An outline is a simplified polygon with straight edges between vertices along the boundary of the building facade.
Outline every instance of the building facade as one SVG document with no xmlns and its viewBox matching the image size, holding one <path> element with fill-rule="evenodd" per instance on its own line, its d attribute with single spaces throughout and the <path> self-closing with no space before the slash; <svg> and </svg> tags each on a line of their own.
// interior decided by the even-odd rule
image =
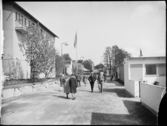
<svg viewBox="0 0 167 126">
<path fill-rule="evenodd" d="M 37 23 L 42 33 L 46 36 L 46 35 L 50 37 L 51 39 L 51 41 L 55 42 L 55 38 L 57 37 L 57 38 L 59 37 L 52 32 L 39 21 L 29 13 L 17 4 L 18 3 L 12 2 L 3 2 L 3 27 L 4 35 L 3 54 L 3 69 L 5 76 L 9 76 L 10 73 L 13 68 L 13 64 L 17 67 L 20 74 L 17 79 L 25 79 L 30 77 L 30 67 L 29 63 L 25 61 L 25 57 L 21 51 L 19 47 L 19 44 L 21 40 L 22 34 L 22 32 L 26 31 L 28 26 L 35 26 L 33 27 L 37 28 Z"/>
<path fill-rule="evenodd" d="M 166 57 L 164 56 L 160 56 L 162 57 L 134 57 L 127 59 L 124 60 L 124 81 L 125 89 L 134 96 L 140 96 L 140 85 L 140 81 L 145 81 L 147 84 L 154 85 L 155 80 L 156 81 L 159 82 L 159 86 L 164 87 L 166 87 Z"/>
</svg>

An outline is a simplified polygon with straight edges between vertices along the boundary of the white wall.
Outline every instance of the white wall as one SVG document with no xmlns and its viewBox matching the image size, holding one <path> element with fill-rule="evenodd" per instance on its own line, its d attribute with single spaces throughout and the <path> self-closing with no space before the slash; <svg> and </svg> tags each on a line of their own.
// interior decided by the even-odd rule
<svg viewBox="0 0 167 126">
<path fill-rule="evenodd" d="M 161 99 L 161 95 L 163 91 L 165 88 L 160 86 L 151 85 L 149 84 L 141 83 L 140 86 L 141 102 L 145 104 L 144 105 L 148 106 L 152 110 L 156 112 L 158 112 L 159 106 Z"/>
<path fill-rule="evenodd" d="M 158 81 L 160 86 L 165 87 L 166 85 L 166 76 L 162 76 L 156 77 L 158 76 L 153 76 L 151 77 L 144 77 L 143 80 L 145 80 L 149 83 L 148 84 L 154 85 L 152 84 L 156 81 Z"/>
<path fill-rule="evenodd" d="M 3 22 L 4 38 L 4 45 L 3 43 L 4 47 L 3 48 L 4 58 L 9 58 L 13 57 L 13 52 L 14 54 L 13 47 L 13 29 L 14 31 L 13 22 L 13 15 L 12 11 L 13 11 L 12 5 L 9 5 L 3 4 L 3 16 L 2 20 L 3 18 Z"/>
<path fill-rule="evenodd" d="M 119 79 L 124 82 L 124 65 L 122 65 L 117 68 L 118 76 Z"/>
<path fill-rule="evenodd" d="M 134 97 L 139 97 L 139 82 L 137 81 L 131 80 L 129 80 L 127 81 L 128 85 L 127 83 L 125 89 Z"/>
<path fill-rule="evenodd" d="M 148 58 L 144 59 L 139 59 L 125 60 L 125 65 L 124 63 L 124 78 L 125 76 L 127 80 L 128 79 L 132 80 L 131 77 L 129 70 L 130 72 L 130 65 L 133 64 L 142 64 L 143 68 L 143 72 L 142 79 L 140 80 L 146 81 L 151 84 L 154 84 L 152 83 L 156 81 L 160 82 L 160 85 L 165 87 L 166 81 L 166 75 L 164 76 L 155 75 L 153 76 L 148 76 L 146 75 L 146 71 L 145 64 L 166 64 L 166 57 L 164 58 L 159 58 L 161 59 L 156 58 L 146 59 Z M 129 67 L 127 68 L 125 68 L 125 67 Z M 136 79 L 135 81 L 137 81 Z"/>
</svg>

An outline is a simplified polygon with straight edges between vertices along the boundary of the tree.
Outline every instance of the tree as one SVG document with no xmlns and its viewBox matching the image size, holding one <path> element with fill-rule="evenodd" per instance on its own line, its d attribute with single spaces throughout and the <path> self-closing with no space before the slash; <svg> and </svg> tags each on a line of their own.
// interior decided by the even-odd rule
<svg viewBox="0 0 167 126">
<path fill-rule="evenodd" d="M 84 67 L 83 64 L 74 62 L 72 68 L 74 74 L 78 74 L 79 73 L 81 75 L 83 75 L 83 71 Z"/>
<path fill-rule="evenodd" d="M 89 70 L 92 71 L 93 71 L 94 65 L 93 61 L 89 59 L 87 61 L 86 59 L 83 63 L 84 67 Z"/>
<path fill-rule="evenodd" d="M 62 57 L 60 56 L 58 52 L 56 54 L 56 66 L 55 64 L 56 68 L 56 74 L 58 75 L 63 72 L 63 68 L 64 66 Z"/>
<path fill-rule="evenodd" d="M 54 47 L 54 42 L 52 38 L 45 32 L 41 32 L 41 27 L 40 29 L 39 23 L 37 26 L 31 25 L 30 25 L 27 27 L 25 32 L 22 32 L 22 36 L 21 40 L 22 40 L 19 44 L 21 50 L 26 57 L 26 61 L 30 63 L 31 69 L 31 78 L 37 78 L 39 74 L 44 73 L 46 78 L 49 77 L 50 73 L 52 73 L 54 69 L 55 65 L 55 61 L 56 51 Z"/>
<path fill-rule="evenodd" d="M 109 67 L 109 72 L 111 75 L 111 66 L 112 62 L 111 64 L 112 58 L 112 56 L 111 51 L 112 51 L 111 47 L 106 47 L 106 49 L 103 55 L 104 59 L 103 60 L 106 67 Z"/>
<path fill-rule="evenodd" d="M 79 63 L 83 63 L 85 61 L 81 60 L 76 61 Z"/>
<path fill-rule="evenodd" d="M 65 60 L 71 60 L 71 59 L 68 53 L 67 54 L 63 54 L 64 61 Z"/>
<path fill-rule="evenodd" d="M 97 65 L 94 67 L 97 69 L 103 69 L 105 66 L 101 63 Z"/>
<path fill-rule="evenodd" d="M 129 53 L 126 51 L 122 49 L 120 49 L 117 45 L 113 45 L 115 46 L 112 46 L 112 69 L 114 73 L 116 71 L 116 67 L 119 65 L 120 65 L 124 62 L 124 58 L 128 58 L 131 57 L 130 53 Z"/>
<path fill-rule="evenodd" d="M 109 71 L 111 75 L 111 71 L 115 72 L 116 71 L 116 67 L 121 64 L 123 63 L 124 59 L 124 58 L 128 58 L 132 56 L 126 51 L 122 49 L 121 49 L 116 45 L 115 45 L 111 47 L 106 47 L 106 49 L 103 55 L 104 57 L 103 61 L 104 61 L 105 66 L 109 67 L 110 71 Z"/>
</svg>

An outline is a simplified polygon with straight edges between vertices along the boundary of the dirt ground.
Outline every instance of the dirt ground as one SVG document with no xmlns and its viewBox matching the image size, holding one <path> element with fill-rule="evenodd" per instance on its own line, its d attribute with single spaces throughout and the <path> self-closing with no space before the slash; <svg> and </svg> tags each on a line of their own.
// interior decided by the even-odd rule
<svg viewBox="0 0 167 126">
<path fill-rule="evenodd" d="M 1 118 L 1 124 L 16 124 L 20 125 L 27 124 L 36 124 L 40 125 L 53 124 L 53 125 L 58 124 L 77 124 L 100 125 L 122 125 L 120 124 L 129 125 L 156 125 L 156 116 L 154 115 L 140 103 L 140 98 L 134 98 L 126 92 L 123 85 L 113 81 L 114 82 L 109 82 L 104 84 L 103 93 L 99 93 L 97 83 L 95 83 L 94 90 L 93 94 L 90 91 L 90 84 L 85 86 L 82 82 L 82 86 L 77 89 L 76 99 L 72 100 L 70 94 L 70 99 L 66 99 L 65 93 L 58 91 L 60 90 L 59 85 L 46 89 L 42 91 L 26 95 L 19 96 L 14 98 L 7 99 L 2 101 Z"/>
</svg>

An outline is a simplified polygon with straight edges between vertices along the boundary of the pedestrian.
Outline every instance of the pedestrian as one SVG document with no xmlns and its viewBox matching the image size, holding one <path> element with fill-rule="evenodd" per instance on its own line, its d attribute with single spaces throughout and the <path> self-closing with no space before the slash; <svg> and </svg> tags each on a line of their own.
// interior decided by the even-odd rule
<svg viewBox="0 0 167 126">
<path fill-rule="evenodd" d="M 69 79 L 68 77 L 65 85 L 64 88 L 64 93 L 66 93 L 66 96 L 68 100 L 69 98 L 68 96 L 70 92 Z"/>
<path fill-rule="evenodd" d="M 111 73 L 111 78 L 110 78 L 112 82 L 113 78 L 113 73 Z"/>
<path fill-rule="evenodd" d="M 81 87 L 81 75 L 80 77 L 79 72 L 77 76 L 76 74 L 76 76 L 78 87 Z"/>
<path fill-rule="evenodd" d="M 62 74 L 62 77 L 60 79 L 60 91 L 63 91 L 66 81 L 64 74 Z"/>
<path fill-rule="evenodd" d="M 75 94 L 77 91 L 76 89 L 78 85 L 77 84 L 77 80 L 74 74 L 72 74 L 69 80 L 70 92 L 72 95 L 72 100 L 75 100 L 76 99 Z"/>
<path fill-rule="evenodd" d="M 102 93 L 103 91 L 103 87 L 104 79 L 103 72 L 100 72 L 98 77 L 98 81 L 99 93 Z"/>
<path fill-rule="evenodd" d="M 104 77 L 104 82 L 106 82 L 106 75 L 105 71 L 103 75 Z"/>
<path fill-rule="evenodd" d="M 87 80 L 86 75 L 83 76 L 83 81 L 86 87 L 86 78 Z"/>
<path fill-rule="evenodd" d="M 115 77 L 117 80 L 118 78 L 118 74 L 116 70 Z"/>
<path fill-rule="evenodd" d="M 93 72 L 92 72 L 88 79 L 90 83 L 91 89 L 91 94 L 93 92 L 94 84 L 94 83 L 96 80 L 96 79 L 93 74 Z"/>
</svg>

